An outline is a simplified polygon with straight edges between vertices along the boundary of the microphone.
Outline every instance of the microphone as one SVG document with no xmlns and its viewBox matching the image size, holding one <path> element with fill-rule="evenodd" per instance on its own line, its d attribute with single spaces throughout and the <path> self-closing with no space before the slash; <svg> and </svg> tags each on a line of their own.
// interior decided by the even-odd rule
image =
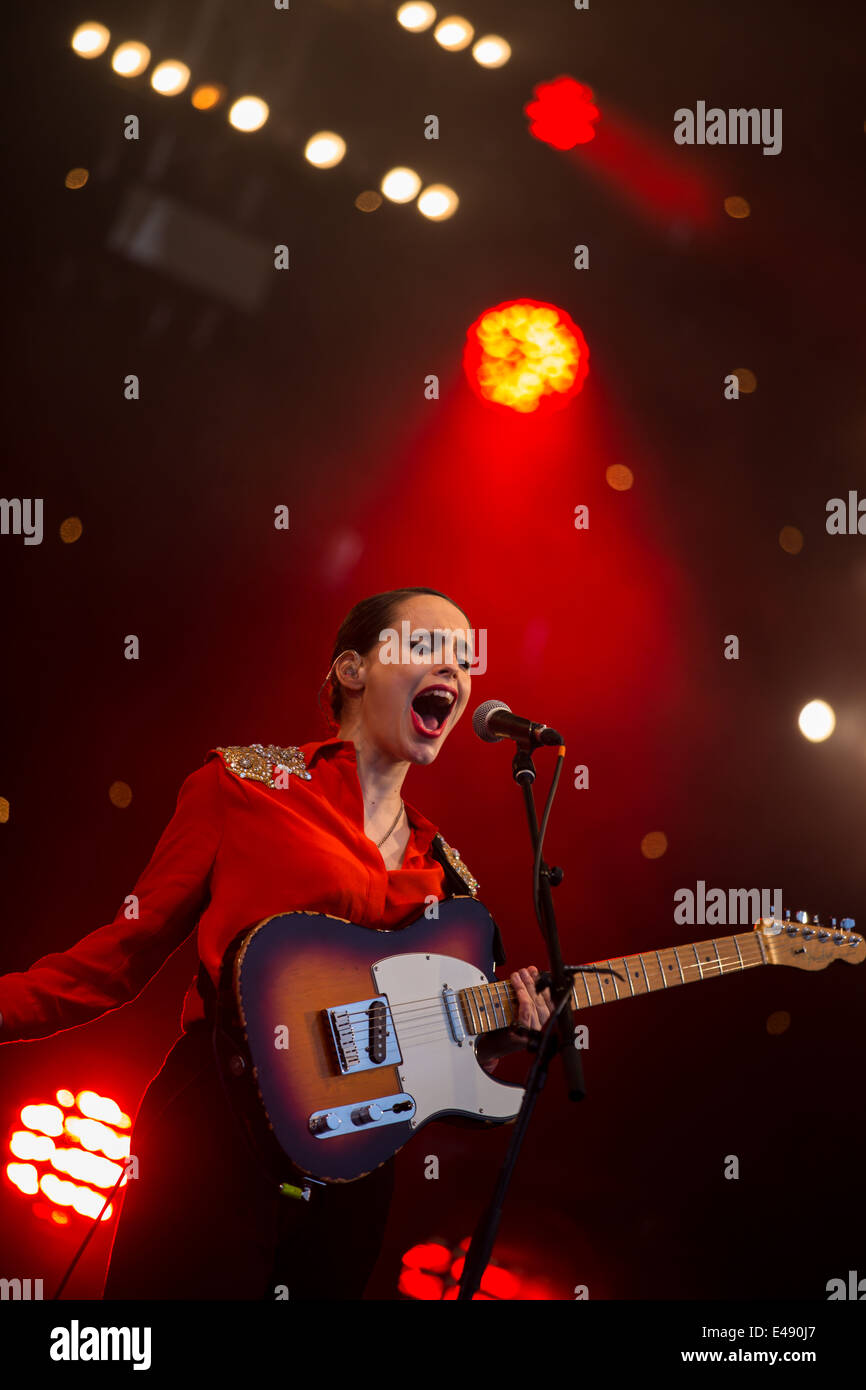
<svg viewBox="0 0 866 1390">
<path fill-rule="evenodd" d="M 473 729 L 482 740 L 492 742 L 507 738 L 515 739 L 521 746 L 556 745 L 564 743 L 561 734 L 542 723 L 529 720 L 513 714 L 509 707 L 501 700 L 491 699 L 480 705 L 473 714 Z"/>
</svg>

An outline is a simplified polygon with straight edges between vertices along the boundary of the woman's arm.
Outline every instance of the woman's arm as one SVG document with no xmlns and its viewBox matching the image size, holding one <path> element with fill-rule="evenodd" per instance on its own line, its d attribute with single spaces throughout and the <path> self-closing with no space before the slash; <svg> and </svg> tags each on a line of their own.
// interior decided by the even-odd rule
<svg viewBox="0 0 866 1390">
<path fill-rule="evenodd" d="M 221 836 L 224 816 L 217 761 L 212 760 L 188 776 L 180 788 L 176 808 L 148 863 L 112 922 L 93 931 L 65 951 L 44 956 L 25 971 L 0 976 L 0 1044 L 45 1037 L 92 1020 L 134 999 L 194 928 L 209 896 L 209 877 Z"/>
</svg>

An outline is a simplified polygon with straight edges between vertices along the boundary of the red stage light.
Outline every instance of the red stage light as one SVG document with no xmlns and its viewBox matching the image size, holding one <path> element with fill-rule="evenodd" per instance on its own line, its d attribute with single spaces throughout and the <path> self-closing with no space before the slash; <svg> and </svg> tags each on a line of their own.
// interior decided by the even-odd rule
<svg viewBox="0 0 866 1390">
<path fill-rule="evenodd" d="M 20 1125 L 10 1136 L 8 1146 L 12 1158 L 26 1161 L 7 1163 L 5 1171 L 8 1181 L 25 1196 L 38 1198 L 40 1193 L 52 1203 L 51 1218 L 58 1224 L 66 1224 L 69 1216 L 59 1208 L 71 1208 L 92 1221 L 98 1217 L 106 1196 L 120 1177 L 130 1145 L 129 1135 L 117 1131 L 131 1129 L 131 1119 L 115 1102 L 90 1091 L 80 1091 L 76 1097 L 70 1091 L 58 1090 L 55 1103 L 24 1104 L 20 1112 Z M 31 1203 L 35 1215 L 45 1218 L 49 1211 L 42 1200 Z M 109 1220 L 114 1208 L 109 1204 L 101 1219 Z"/>
<path fill-rule="evenodd" d="M 550 304 L 529 299 L 504 302 L 484 312 L 468 330 L 464 358 L 464 368 L 470 385 L 484 402 L 525 414 L 546 412 L 561 408 L 581 389 L 588 372 L 589 350 L 582 332 L 565 311 Z"/>
<path fill-rule="evenodd" d="M 568 150 L 578 144 L 590 142 L 595 136 L 594 122 L 600 118 L 600 111 L 594 103 L 592 89 L 568 76 L 561 76 L 553 81 L 540 84 L 533 88 L 536 100 L 528 103 L 524 109 L 530 120 L 530 132 L 535 138 L 561 150 Z"/>
</svg>

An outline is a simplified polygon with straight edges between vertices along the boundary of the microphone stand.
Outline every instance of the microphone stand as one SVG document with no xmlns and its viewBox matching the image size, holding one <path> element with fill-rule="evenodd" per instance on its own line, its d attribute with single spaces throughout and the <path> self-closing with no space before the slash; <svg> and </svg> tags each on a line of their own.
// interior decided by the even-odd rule
<svg viewBox="0 0 866 1390">
<path fill-rule="evenodd" d="M 550 973 L 536 979 L 536 992 L 544 989 L 549 981 L 553 1011 L 542 1030 L 519 1028 L 515 1030 L 526 1036 L 528 1049 L 537 1052 L 526 1083 L 524 1097 L 492 1197 L 475 1230 L 465 1259 L 458 1295 L 458 1300 L 470 1300 L 479 1287 L 497 1236 L 505 1197 L 537 1099 L 545 1084 L 552 1059 L 558 1051 L 563 1058 L 569 1101 L 582 1100 L 586 1095 L 580 1051 L 573 1046 L 574 1027 L 571 1005 L 571 985 L 575 970 L 564 966 L 555 916 L 551 889 L 562 881 L 562 869 L 550 868 L 540 856 L 539 831 L 533 789 L 536 773 L 531 754 L 540 744 L 531 726 L 527 733 L 517 738 L 518 750 L 512 762 L 513 778 L 522 788 L 533 851 L 533 867 L 538 860 L 538 893 L 535 904 L 540 926 L 550 960 Z"/>
</svg>

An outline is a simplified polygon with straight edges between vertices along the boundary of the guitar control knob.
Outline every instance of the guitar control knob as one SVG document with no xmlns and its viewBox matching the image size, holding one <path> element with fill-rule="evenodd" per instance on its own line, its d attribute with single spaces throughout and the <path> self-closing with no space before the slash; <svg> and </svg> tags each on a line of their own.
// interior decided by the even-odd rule
<svg viewBox="0 0 866 1390">
<path fill-rule="evenodd" d="M 352 1111 L 352 1123 L 358 1126 L 380 1120 L 383 1114 L 382 1108 L 377 1103 L 370 1103 Z"/>
<path fill-rule="evenodd" d="M 311 1133 L 316 1134 L 335 1131 L 340 1128 L 342 1121 L 341 1117 L 333 1112 L 328 1113 L 312 1117 L 309 1122 L 309 1126 Z"/>
</svg>

